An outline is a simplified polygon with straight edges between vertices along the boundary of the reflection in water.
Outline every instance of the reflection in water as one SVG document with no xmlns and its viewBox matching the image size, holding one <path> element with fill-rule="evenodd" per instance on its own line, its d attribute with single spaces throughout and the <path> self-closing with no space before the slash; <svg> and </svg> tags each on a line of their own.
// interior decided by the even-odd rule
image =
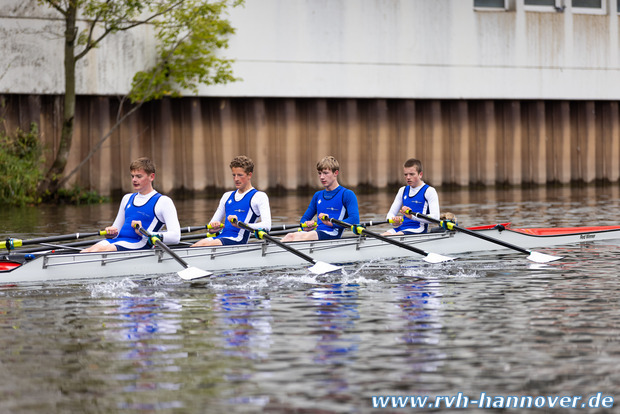
<svg viewBox="0 0 620 414">
<path fill-rule="evenodd" d="M 180 327 L 180 321 L 176 318 L 171 318 L 166 316 L 180 311 L 181 305 L 176 301 L 145 297 L 126 297 L 115 301 L 119 306 L 108 313 L 120 322 L 112 322 L 105 332 L 108 337 L 113 336 L 112 340 L 126 343 L 117 354 L 117 359 L 131 362 L 131 370 L 118 378 L 126 383 L 122 390 L 126 393 L 132 393 L 148 391 L 167 390 L 178 390 L 181 385 L 165 381 L 157 373 L 163 370 L 170 372 L 180 370 L 176 361 L 180 358 L 186 358 L 188 353 L 177 350 L 182 347 L 178 344 L 170 345 L 161 342 L 161 338 L 170 335 L 176 335 Z M 178 408 L 179 404 L 173 401 L 161 402 L 156 404 L 145 402 L 133 402 L 124 404 L 120 407 L 126 409 L 151 410 L 158 408 Z"/>
<path fill-rule="evenodd" d="M 314 309 L 315 317 L 311 319 L 310 329 L 317 328 L 312 331 L 317 341 L 313 353 L 313 363 L 329 366 L 329 374 L 324 376 L 322 382 L 329 395 L 334 395 L 345 392 L 349 387 L 346 367 L 355 360 L 360 341 L 359 335 L 352 333 L 357 331 L 356 324 L 360 317 L 358 307 L 359 286 L 355 284 L 342 284 L 337 283 L 322 287 L 316 287 L 311 290 L 307 297 L 311 301 L 311 305 Z"/>
<path fill-rule="evenodd" d="M 241 357 L 249 359 L 267 358 L 267 350 L 270 345 L 272 331 L 271 324 L 273 319 L 270 313 L 270 300 L 260 294 L 238 290 L 226 290 L 215 294 L 215 309 L 223 325 L 223 329 L 221 333 L 225 351 L 227 355 Z"/>
<path fill-rule="evenodd" d="M 403 312 L 398 316 L 405 320 L 404 335 L 402 339 L 405 343 L 412 344 L 420 343 L 432 345 L 438 343 L 441 326 L 439 319 L 439 311 L 441 303 L 435 291 L 439 288 L 440 284 L 435 281 L 427 281 L 421 280 L 413 284 L 401 285 L 395 288 L 399 297 L 397 305 Z"/>
</svg>

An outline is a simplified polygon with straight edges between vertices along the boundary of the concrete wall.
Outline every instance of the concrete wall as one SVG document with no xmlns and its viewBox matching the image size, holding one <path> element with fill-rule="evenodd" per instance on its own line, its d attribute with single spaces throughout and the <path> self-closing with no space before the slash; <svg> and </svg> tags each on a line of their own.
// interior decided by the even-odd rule
<svg viewBox="0 0 620 414">
<path fill-rule="evenodd" d="M 325 155 L 334 155 L 341 163 L 341 183 L 352 187 L 367 186 L 381 188 L 402 182 L 402 164 L 409 156 L 423 160 L 425 180 L 433 185 L 508 185 L 605 181 L 618 182 L 620 177 L 620 111 L 618 102 L 570 101 L 361 99 L 205 98 L 167 99 L 144 106 L 122 125 L 73 179 L 71 183 L 106 194 L 131 191 L 127 167 L 138 156 L 152 157 L 159 166 L 158 189 L 168 193 L 178 189 L 216 194 L 232 186 L 228 164 L 235 155 L 246 154 L 257 163 L 253 182 L 257 188 L 293 190 L 319 187 L 315 167 L 317 161 Z M 32 121 L 39 123 L 43 140 L 49 151 L 48 161 L 57 145 L 62 105 L 59 96 L 1 95 L 3 124 L 10 132 L 19 127 L 26 129 Z M 67 171 L 71 171 L 110 128 L 116 117 L 118 99 L 109 97 L 79 97 L 76 117 L 74 145 Z"/>
<path fill-rule="evenodd" d="M 528 10 L 521 0 L 511 0 L 507 11 L 480 11 L 473 8 L 473 0 L 248 0 L 245 7 L 232 10 L 230 18 L 237 31 L 224 55 L 236 59 L 235 73 L 244 80 L 236 84 L 201 88 L 199 96 L 256 97 L 276 97 L 446 99 L 509 99 L 616 100 L 620 98 L 620 76 L 617 0 L 603 0 L 605 8 L 601 14 L 587 14 L 571 7 L 571 0 L 562 0 L 567 7 L 561 12 Z M 37 94 L 60 94 L 63 89 L 62 66 L 62 22 L 56 12 L 31 0 L 3 0 L 0 10 L 0 93 Z M 127 92 L 132 75 L 154 58 L 153 34 L 143 28 L 112 37 L 79 64 L 78 93 L 88 95 L 113 95 Z"/>
</svg>

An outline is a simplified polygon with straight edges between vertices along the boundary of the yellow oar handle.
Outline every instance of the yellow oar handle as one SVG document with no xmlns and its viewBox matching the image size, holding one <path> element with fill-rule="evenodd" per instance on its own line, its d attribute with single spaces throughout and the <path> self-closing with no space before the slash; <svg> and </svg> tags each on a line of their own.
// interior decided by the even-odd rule
<svg viewBox="0 0 620 414">
<path fill-rule="evenodd" d="M 22 240 L 20 239 L 15 239 L 9 238 L 4 241 L 0 242 L 0 247 L 1 249 L 8 248 L 6 249 L 11 250 L 17 247 L 21 247 L 22 245 Z"/>
<path fill-rule="evenodd" d="M 437 224 L 441 227 L 448 230 L 458 230 L 455 228 L 456 224 L 452 221 L 448 220 L 434 220 L 436 224 Z M 416 216 L 416 212 L 415 214 L 411 209 L 404 210 L 406 214 Z"/>
<path fill-rule="evenodd" d="M 241 222 L 238 221 L 238 219 L 233 217 L 228 220 L 233 224 L 235 224 L 239 223 L 239 226 L 247 231 L 253 231 L 256 238 L 260 240 L 263 240 L 264 236 L 268 236 L 268 233 L 263 229 L 259 229 L 253 230 L 248 224 Z"/>
</svg>

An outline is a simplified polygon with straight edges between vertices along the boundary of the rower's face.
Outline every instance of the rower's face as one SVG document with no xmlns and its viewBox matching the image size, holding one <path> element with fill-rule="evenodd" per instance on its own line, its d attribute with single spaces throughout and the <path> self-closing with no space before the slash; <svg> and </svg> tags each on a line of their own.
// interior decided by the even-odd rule
<svg viewBox="0 0 620 414">
<path fill-rule="evenodd" d="M 239 167 L 234 167 L 231 169 L 234 182 L 237 189 L 243 191 L 249 188 L 251 181 L 252 173 L 246 173 L 243 168 Z"/>
<path fill-rule="evenodd" d="M 422 181 L 422 172 L 418 172 L 416 168 L 417 167 L 407 167 L 405 168 L 404 169 L 404 177 L 407 184 L 408 185 L 412 187 L 416 187 L 420 185 Z"/>
<path fill-rule="evenodd" d="M 339 171 L 333 171 L 329 169 L 324 169 L 318 172 L 319 179 L 324 188 L 328 190 L 333 190 L 337 185 L 337 178 Z"/>
<path fill-rule="evenodd" d="M 131 173 L 132 184 L 134 191 L 143 194 L 148 194 L 148 192 L 152 191 L 152 183 L 156 174 L 148 174 L 142 169 L 137 170 L 132 170 Z"/>
</svg>

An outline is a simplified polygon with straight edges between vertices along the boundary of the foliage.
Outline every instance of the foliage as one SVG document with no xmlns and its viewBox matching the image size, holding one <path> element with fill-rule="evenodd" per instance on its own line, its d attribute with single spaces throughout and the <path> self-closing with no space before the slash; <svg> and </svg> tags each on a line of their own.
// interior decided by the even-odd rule
<svg viewBox="0 0 620 414">
<path fill-rule="evenodd" d="M 36 195 L 37 185 L 43 175 L 40 169 L 43 163 L 42 147 L 39 140 L 39 133 L 37 124 L 32 122 L 29 133 L 18 128 L 12 136 L 0 131 L 0 205 L 14 205 L 21 206 L 29 204 L 36 204 L 41 201 Z"/>
<path fill-rule="evenodd" d="M 140 105 L 145 102 L 167 96 L 179 96 L 184 89 L 196 93 L 199 84 L 211 85 L 236 81 L 232 74 L 231 61 L 217 56 L 217 51 L 228 47 L 228 35 L 234 34 L 234 30 L 228 21 L 222 17 L 229 7 L 235 7 L 243 4 L 244 0 L 38 0 L 39 4 L 47 5 L 60 13 L 65 24 L 64 39 L 65 101 L 60 140 L 54 162 L 39 185 L 39 194 L 50 195 L 57 191 L 69 177 L 63 177 L 71 149 L 75 112 L 75 63 L 110 35 L 144 25 L 147 30 L 152 30 L 157 41 L 157 57 L 154 65 L 134 75 L 131 92 L 127 95 L 132 102 Z M 104 134 L 96 148 L 80 163 L 80 167 L 85 163 L 108 137 L 110 133 Z M 124 117 L 111 128 L 115 129 Z M 76 173 L 77 169 L 68 175 Z"/>
<path fill-rule="evenodd" d="M 234 34 L 234 30 L 229 21 L 221 17 L 229 7 L 235 7 L 243 4 L 244 0 L 220 0 L 216 1 L 194 0 L 126 0 L 122 1 L 82 0 L 76 3 L 76 9 L 81 10 L 88 23 L 87 27 L 79 32 L 76 43 L 75 60 L 80 59 L 93 48 L 98 46 L 105 37 L 111 34 L 148 24 L 154 31 L 157 42 L 157 60 L 152 67 L 135 74 L 129 96 L 132 102 L 144 102 L 169 96 L 178 97 L 183 89 L 196 93 L 199 83 L 208 85 L 232 82 L 238 80 L 232 76 L 231 60 L 217 57 L 216 50 L 228 48 L 228 36 Z M 40 0 L 54 6 L 57 0 Z"/>
<path fill-rule="evenodd" d="M 239 80 L 232 75 L 231 60 L 217 57 L 216 51 L 228 47 L 227 37 L 234 33 L 234 29 L 227 20 L 220 18 L 228 5 L 226 0 L 217 2 L 185 1 L 184 7 L 180 7 L 170 10 L 164 18 L 152 21 L 158 41 L 158 59 L 155 65 L 148 70 L 138 72 L 134 77 L 129 97 L 134 102 L 143 102 L 168 96 L 181 97 L 181 90 L 189 90 L 196 94 L 199 84 L 207 85 L 228 83 Z M 242 4 L 238 0 L 232 6 Z"/>
<path fill-rule="evenodd" d="M 110 201 L 108 198 L 100 195 L 94 191 L 88 191 L 77 185 L 70 189 L 62 188 L 58 190 L 56 200 L 59 203 L 76 205 L 85 204 L 98 204 Z"/>
</svg>

